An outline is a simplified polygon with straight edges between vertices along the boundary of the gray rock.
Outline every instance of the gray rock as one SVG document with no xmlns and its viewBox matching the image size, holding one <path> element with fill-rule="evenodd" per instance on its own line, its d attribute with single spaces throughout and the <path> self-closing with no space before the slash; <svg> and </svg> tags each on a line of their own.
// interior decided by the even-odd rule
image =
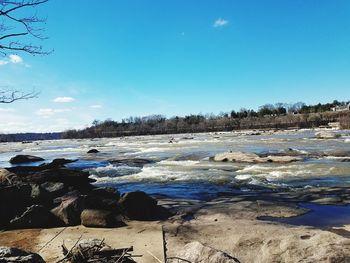
<svg viewBox="0 0 350 263">
<path fill-rule="evenodd" d="M 123 226 L 125 225 L 121 220 L 117 220 L 117 218 L 109 211 L 103 210 L 89 209 L 85 209 L 81 214 L 81 224 L 87 227 L 102 227 L 106 228 L 119 226 Z"/>
<path fill-rule="evenodd" d="M 18 155 L 12 158 L 11 158 L 9 162 L 12 164 L 17 164 L 28 163 L 33 162 L 44 161 L 44 159 L 40 157 L 28 155 Z"/>
<path fill-rule="evenodd" d="M 50 195 L 55 196 L 56 196 L 65 192 L 65 187 L 64 183 L 56 182 L 46 182 L 40 185 L 40 186 L 47 191 Z"/>
<path fill-rule="evenodd" d="M 224 252 L 204 245 L 197 241 L 186 244 L 183 248 L 177 255 L 178 258 L 181 258 L 193 263 L 205 262 L 216 263 L 239 263 L 239 260 L 231 256 Z"/>
<path fill-rule="evenodd" d="M 50 211 L 67 225 L 79 225 L 80 223 L 80 215 L 84 208 L 84 203 L 82 198 L 78 196 L 67 196 L 67 197 L 63 199 L 60 205 Z"/>
<path fill-rule="evenodd" d="M 5 247 L 0 247 L 0 262 L 3 263 L 45 263 L 45 262 L 41 256 L 35 253 L 29 252 L 15 248 Z"/>
</svg>

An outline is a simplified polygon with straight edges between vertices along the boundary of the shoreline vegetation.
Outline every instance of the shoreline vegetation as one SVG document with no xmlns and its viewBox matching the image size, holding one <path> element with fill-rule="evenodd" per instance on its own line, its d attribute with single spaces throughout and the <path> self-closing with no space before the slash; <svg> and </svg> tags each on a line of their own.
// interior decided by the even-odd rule
<svg viewBox="0 0 350 263">
<path fill-rule="evenodd" d="M 339 128 L 344 129 L 350 128 L 350 110 L 338 111 L 335 109 L 349 105 L 349 102 L 340 102 L 335 100 L 331 103 L 312 105 L 307 105 L 301 102 L 290 104 L 283 103 L 267 104 L 260 107 L 258 111 L 243 108 L 239 111 L 223 112 L 217 115 L 213 114 L 205 114 L 190 115 L 182 117 L 176 116 L 171 118 L 167 118 L 162 115 L 154 115 L 143 117 L 130 117 L 119 122 L 108 119 L 104 121 L 95 120 L 90 127 L 80 130 L 69 130 L 62 133 L 62 139 L 90 138 L 113 137 L 144 135 L 190 133 L 213 132 L 218 132 L 249 129 L 278 129 L 301 128 L 313 128 L 321 126 L 327 127 L 330 123 L 338 123 Z"/>
<path fill-rule="evenodd" d="M 262 105 L 258 111 L 250 109 L 242 109 L 239 111 L 223 112 L 217 115 L 213 114 L 205 114 L 189 115 L 182 117 L 178 116 L 167 118 L 163 115 L 153 115 L 142 117 L 131 117 L 124 119 L 120 122 L 109 119 L 103 121 L 95 120 L 90 127 L 79 130 L 73 129 L 61 132 L 43 133 L 32 133 L 0 134 L 0 142 L 22 142 L 24 143 L 39 140 L 73 139 L 90 138 L 116 137 L 146 135 L 171 134 L 212 132 L 221 132 L 237 130 L 262 129 L 292 129 L 324 127 L 330 127 L 329 123 L 336 123 L 337 128 L 344 129 L 350 129 L 350 110 L 332 111 L 337 107 L 343 107 L 349 105 L 349 102 L 342 102 L 334 101 L 331 103 L 312 105 L 307 105 L 301 102 L 291 104 L 279 103 Z"/>
</svg>

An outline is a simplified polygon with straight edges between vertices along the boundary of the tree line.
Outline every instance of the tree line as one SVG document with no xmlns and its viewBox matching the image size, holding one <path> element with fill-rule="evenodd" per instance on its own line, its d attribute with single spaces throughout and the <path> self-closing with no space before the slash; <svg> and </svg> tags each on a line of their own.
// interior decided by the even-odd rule
<svg viewBox="0 0 350 263">
<path fill-rule="evenodd" d="M 238 111 L 222 112 L 216 115 L 212 113 L 208 114 L 193 114 L 182 117 L 176 116 L 169 118 L 159 114 L 141 117 L 133 117 L 125 118 L 118 122 L 110 119 L 102 121 L 94 120 L 90 127 L 80 130 L 69 130 L 62 133 L 62 138 L 85 138 L 108 137 L 139 135 L 164 134 L 181 133 L 209 132 L 228 131 L 239 129 L 261 129 L 268 128 L 277 129 L 294 127 L 303 128 L 317 127 L 332 122 L 349 119 L 349 112 L 330 112 L 331 108 L 337 106 L 346 104 L 350 102 L 342 102 L 334 101 L 331 103 L 310 105 L 300 102 L 292 104 L 280 103 L 262 105 L 257 111 L 243 108 Z"/>
</svg>

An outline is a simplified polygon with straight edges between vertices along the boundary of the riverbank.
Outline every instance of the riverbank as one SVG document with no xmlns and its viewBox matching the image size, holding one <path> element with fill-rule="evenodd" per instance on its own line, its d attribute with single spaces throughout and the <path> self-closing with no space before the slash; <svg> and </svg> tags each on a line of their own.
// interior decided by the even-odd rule
<svg viewBox="0 0 350 263">
<path fill-rule="evenodd" d="M 128 226 L 110 229 L 78 227 L 26 230 L 13 230 L 0 233 L 0 245 L 13 246 L 39 253 L 48 262 L 55 262 L 62 257 L 61 246 L 64 242 L 69 249 L 78 239 L 96 238 L 103 239 L 110 245 L 116 247 L 124 247 L 133 246 L 135 254 L 143 256 L 136 259 L 136 262 L 163 262 L 164 252 L 169 262 L 177 262 L 174 257 L 184 258 L 188 252 L 186 245 L 198 242 L 204 245 L 226 253 L 242 262 L 254 262 L 258 263 L 273 262 L 350 262 L 350 224 L 328 228 L 322 228 L 299 225 L 289 225 L 271 221 L 259 220 L 262 216 L 268 217 L 291 218 L 305 214 L 308 210 L 300 208 L 294 203 L 288 203 L 275 200 L 268 201 L 257 198 L 253 200 L 247 200 L 242 196 L 218 198 L 209 202 L 202 202 L 194 200 L 183 200 L 164 198 L 159 198 L 157 202 L 176 214 L 167 220 L 150 222 L 149 221 L 127 222 Z M 191 250 L 192 255 L 198 252 Z"/>
</svg>

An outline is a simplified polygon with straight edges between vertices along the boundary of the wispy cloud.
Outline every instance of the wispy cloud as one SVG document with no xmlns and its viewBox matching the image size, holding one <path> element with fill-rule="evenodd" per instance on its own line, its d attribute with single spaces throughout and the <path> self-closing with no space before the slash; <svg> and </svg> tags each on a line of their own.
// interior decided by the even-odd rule
<svg viewBox="0 0 350 263">
<path fill-rule="evenodd" d="M 23 58 L 17 55 L 13 54 L 12 54 L 7 57 L 7 58 L 0 60 L 0 66 L 2 66 L 6 65 L 10 63 L 14 64 L 18 64 L 23 63 Z"/>
<path fill-rule="evenodd" d="M 10 54 L 12 55 L 9 55 L 9 60 L 10 62 L 15 64 L 20 63 L 24 62 L 23 61 L 22 57 L 19 56 L 14 54 Z"/>
<path fill-rule="evenodd" d="M 3 112 L 3 113 L 10 112 L 15 112 L 16 110 L 12 108 L 0 108 L 0 113 Z"/>
<path fill-rule="evenodd" d="M 53 101 L 57 103 L 67 103 L 75 101 L 75 99 L 71 97 L 56 97 Z"/>
<path fill-rule="evenodd" d="M 214 22 L 213 27 L 221 27 L 226 26 L 229 22 L 227 20 L 220 18 L 219 18 Z"/>
<path fill-rule="evenodd" d="M 95 105 L 91 105 L 90 108 L 98 109 L 103 107 L 101 106 L 103 105 L 96 104 Z"/>
<path fill-rule="evenodd" d="M 58 109 L 46 108 L 42 108 L 38 110 L 34 113 L 37 115 L 43 117 L 50 117 L 56 113 L 61 113 L 70 111 L 70 109 Z"/>
</svg>

